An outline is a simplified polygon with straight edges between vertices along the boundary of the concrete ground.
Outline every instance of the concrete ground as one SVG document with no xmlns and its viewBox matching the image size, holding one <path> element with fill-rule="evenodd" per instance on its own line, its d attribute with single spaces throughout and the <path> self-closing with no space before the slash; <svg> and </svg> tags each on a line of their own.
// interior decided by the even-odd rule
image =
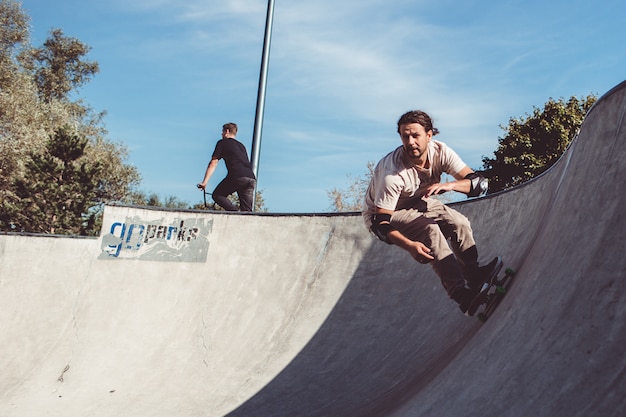
<svg viewBox="0 0 626 417">
<path fill-rule="evenodd" d="M 587 117 L 577 139 L 555 167 L 524 186 L 497 195 L 453 205 L 470 218 L 483 262 L 498 254 L 518 273 L 507 296 L 487 323 L 463 316 L 447 296 L 431 269 L 412 261 L 406 252 L 375 240 L 365 229 L 360 215 L 274 215 L 152 210 L 129 207 L 106 207 L 102 237 L 95 239 L 0 234 L 0 417 L 111 416 L 252 416 L 256 417 L 355 416 L 626 416 L 626 203 L 624 199 L 626 167 L 626 83 L 603 96 Z"/>
</svg>

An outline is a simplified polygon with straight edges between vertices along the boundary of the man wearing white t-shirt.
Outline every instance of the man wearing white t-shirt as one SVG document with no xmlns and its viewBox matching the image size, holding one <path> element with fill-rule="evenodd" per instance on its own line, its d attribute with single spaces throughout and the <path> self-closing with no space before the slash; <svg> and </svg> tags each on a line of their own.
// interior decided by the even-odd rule
<svg viewBox="0 0 626 417">
<path fill-rule="evenodd" d="M 398 132 L 403 144 L 380 160 L 375 169 L 365 197 L 363 214 L 366 225 L 378 238 L 387 243 L 396 245 L 406 250 L 419 263 L 430 263 L 440 279 L 449 297 L 456 301 L 464 314 L 473 315 L 477 307 L 472 302 L 483 284 L 491 274 L 502 266 L 499 256 L 487 265 L 479 267 L 478 255 L 469 220 L 465 216 L 430 196 L 449 191 L 456 191 L 474 197 L 486 194 L 487 180 L 467 166 L 453 150 L 443 143 L 432 139 L 439 131 L 433 127 L 431 117 L 423 111 L 410 111 L 401 116 L 398 122 Z M 440 183 L 442 173 L 450 174 L 456 181 Z"/>
</svg>

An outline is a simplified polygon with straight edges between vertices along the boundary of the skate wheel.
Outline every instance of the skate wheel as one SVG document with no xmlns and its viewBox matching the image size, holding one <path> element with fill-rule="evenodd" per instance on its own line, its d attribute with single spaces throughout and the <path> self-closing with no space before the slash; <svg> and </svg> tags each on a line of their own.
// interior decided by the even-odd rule
<svg viewBox="0 0 626 417">
<path fill-rule="evenodd" d="M 501 294 L 507 293 L 506 292 L 506 288 L 505 288 L 501 286 L 497 286 L 496 289 L 496 293 Z"/>
<path fill-rule="evenodd" d="M 480 313 L 477 315 L 477 319 L 481 322 L 486 322 L 487 318 L 487 317 L 484 313 Z"/>
<path fill-rule="evenodd" d="M 505 273 L 505 274 L 510 276 L 514 276 L 516 272 L 515 271 L 514 269 L 510 268 L 506 268 Z"/>
</svg>

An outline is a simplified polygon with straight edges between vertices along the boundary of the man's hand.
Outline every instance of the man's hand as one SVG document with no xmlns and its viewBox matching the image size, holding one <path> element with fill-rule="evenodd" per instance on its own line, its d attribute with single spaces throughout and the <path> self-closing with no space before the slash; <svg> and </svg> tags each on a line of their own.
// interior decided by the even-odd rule
<svg viewBox="0 0 626 417">
<path fill-rule="evenodd" d="M 423 264 L 429 263 L 430 261 L 434 260 L 431 250 L 427 246 L 420 242 L 413 242 L 407 249 L 412 257 L 419 262 Z"/>
<path fill-rule="evenodd" d="M 411 240 L 407 238 L 398 231 L 394 230 L 388 234 L 388 237 L 391 238 L 392 242 L 409 252 L 409 253 L 414 259 L 423 264 L 429 263 L 430 261 L 434 260 L 431 249 L 421 242 Z"/>
<path fill-rule="evenodd" d="M 414 259 L 423 264 L 429 263 L 430 261 L 434 260 L 431 250 L 421 242 L 409 239 L 398 230 L 392 229 L 391 231 L 387 232 L 386 237 L 388 239 L 388 243 L 392 243 L 400 247 L 409 252 L 409 253 Z M 385 214 L 392 215 L 394 211 L 377 208 L 377 214 Z"/>
<path fill-rule="evenodd" d="M 197 188 L 201 190 L 205 190 L 206 187 L 207 186 L 201 183 L 199 184 L 197 184 Z"/>
<path fill-rule="evenodd" d="M 465 166 L 462 170 L 452 176 L 457 180 L 449 182 L 433 184 L 426 188 L 426 192 L 423 197 L 427 198 L 433 195 L 441 194 L 450 191 L 454 191 L 466 194 L 470 193 L 471 187 L 471 181 L 464 178 L 469 174 L 475 172 L 467 166 Z"/>
<path fill-rule="evenodd" d="M 454 191 L 456 184 L 453 182 L 448 182 L 444 183 L 438 183 L 430 185 L 426 190 L 426 193 L 424 194 L 424 198 L 427 198 L 433 195 L 441 194 L 450 191 Z"/>
</svg>

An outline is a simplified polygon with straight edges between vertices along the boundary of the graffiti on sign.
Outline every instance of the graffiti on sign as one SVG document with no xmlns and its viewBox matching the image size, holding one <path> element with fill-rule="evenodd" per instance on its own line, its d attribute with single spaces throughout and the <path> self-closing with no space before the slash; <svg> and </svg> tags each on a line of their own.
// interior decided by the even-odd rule
<svg viewBox="0 0 626 417">
<path fill-rule="evenodd" d="M 208 237 L 212 230 L 213 220 L 196 218 L 184 219 L 179 219 L 169 222 L 162 220 L 145 222 L 137 218 L 111 222 L 109 226 L 104 225 L 101 247 L 102 251 L 98 259 L 133 259 L 172 262 L 204 262 L 207 256 L 209 244 Z"/>
</svg>

